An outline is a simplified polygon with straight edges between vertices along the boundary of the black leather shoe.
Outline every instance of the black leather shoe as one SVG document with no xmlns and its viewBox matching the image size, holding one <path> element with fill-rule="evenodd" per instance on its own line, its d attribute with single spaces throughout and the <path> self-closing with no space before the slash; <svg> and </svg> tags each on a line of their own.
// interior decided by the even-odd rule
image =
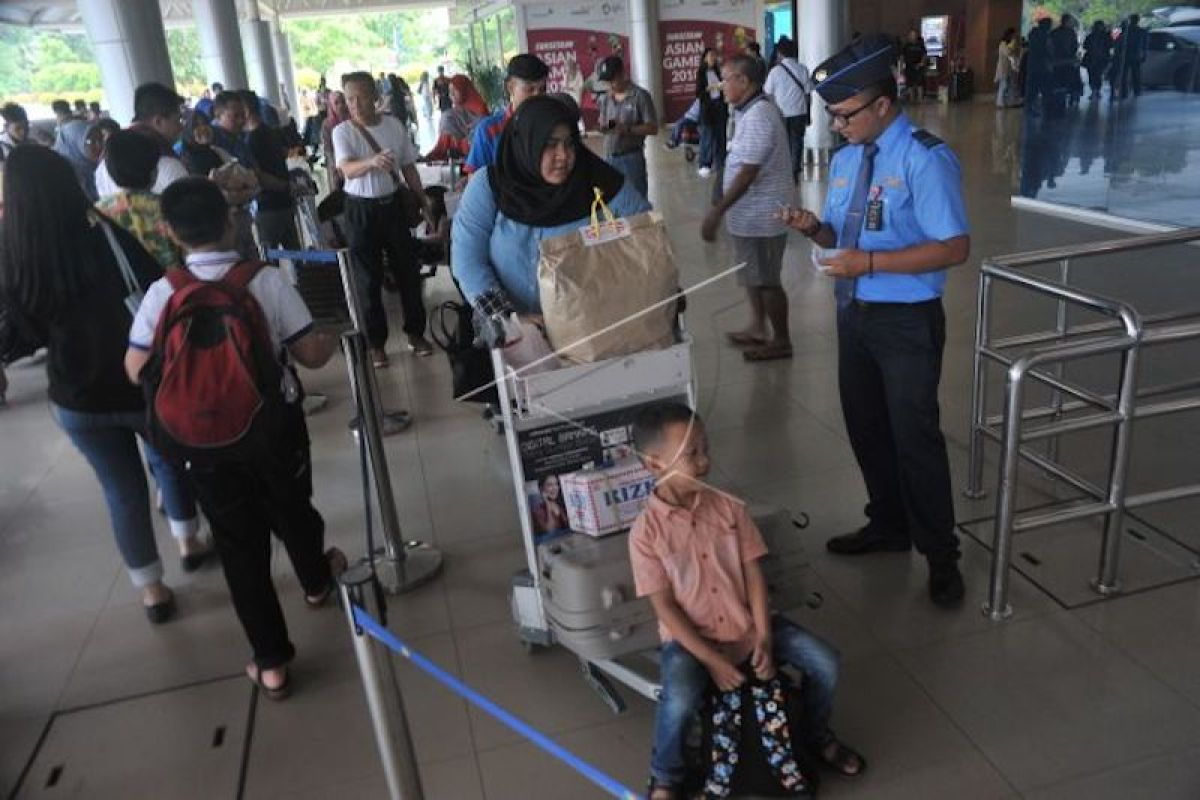
<svg viewBox="0 0 1200 800">
<path fill-rule="evenodd" d="M 832 553 L 844 555 L 860 555 L 875 552 L 908 552 L 912 547 L 908 540 L 897 536 L 882 534 L 867 527 L 865 527 L 856 532 L 834 537 L 828 540 L 826 544 L 827 550 Z"/>
<path fill-rule="evenodd" d="M 952 609 L 961 606 L 965 593 L 964 581 L 956 563 L 952 563 L 930 567 L 929 590 L 930 597 L 934 604 L 941 608 Z"/>
<path fill-rule="evenodd" d="M 173 592 L 167 599 L 159 603 L 144 606 L 145 612 L 150 622 L 156 625 L 165 623 L 175 616 L 176 608 L 176 604 Z"/>
</svg>

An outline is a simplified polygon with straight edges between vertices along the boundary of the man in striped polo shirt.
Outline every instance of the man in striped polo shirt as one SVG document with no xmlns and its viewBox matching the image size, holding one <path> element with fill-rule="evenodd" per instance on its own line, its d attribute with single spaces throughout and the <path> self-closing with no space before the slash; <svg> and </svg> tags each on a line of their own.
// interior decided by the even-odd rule
<svg viewBox="0 0 1200 800">
<path fill-rule="evenodd" d="M 738 272 L 739 282 L 746 288 L 753 318 L 748 328 L 727 334 L 729 342 L 744 349 L 743 356 L 748 362 L 791 358 L 793 354 L 788 323 L 788 300 L 781 284 L 782 260 L 787 241 L 787 227 L 780 210 L 789 207 L 794 195 L 789 138 L 784 120 L 773 100 L 763 92 L 765 68 L 761 61 L 743 53 L 726 60 L 721 73 L 726 100 L 734 107 L 735 130 L 728 151 L 723 178 L 723 194 L 704 219 L 701 232 L 703 240 L 713 242 L 722 216 L 733 241 L 736 261 L 747 265 Z"/>
</svg>

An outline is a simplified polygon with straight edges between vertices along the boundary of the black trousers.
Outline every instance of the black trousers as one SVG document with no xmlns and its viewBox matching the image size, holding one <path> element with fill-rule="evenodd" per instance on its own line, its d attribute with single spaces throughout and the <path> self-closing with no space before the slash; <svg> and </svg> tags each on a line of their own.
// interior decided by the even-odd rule
<svg viewBox="0 0 1200 800">
<path fill-rule="evenodd" d="M 388 325 L 382 297 L 384 258 L 399 290 L 403 314 L 403 330 L 410 335 L 423 335 L 426 327 L 426 312 L 423 300 L 419 265 L 416 256 L 416 246 L 410 230 L 401 222 L 398 201 L 382 202 L 348 196 L 345 205 L 346 234 L 354 268 L 360 307 L 363 312 L 367 338 L 372 348 L 382 348 L 388 339 Z"/>
<path fill-rule="evenodd" d="M 882 535 L 910 541 L 933 563 L 942 563 L 959 558 L 958 541 L 954 531 L 954 512 L 946 443 L 940 428 L 938 394 L 945 338 L 945 318 L 941 300 L 912 304 L 867 304 L 855 302 L 838 311 L 839 386 L 846 427 L 869 493 L 868 527 Z"/>
<path fill-rule="evenodd" d="M 237 616 L 252 646 L 255 664 L 261 669 L 277 668 L 291 661 L 295 654 L 272 579 L 270 550 L 272 533 L 283 543 L 305 594 L 316 595 L 328 588 L 333 577 L 324 554 L 324 520 L 311 503 L 312 481 L 309 442 L 301 411 L 291 427 L 290 443 L 280 449 L 280 456 L 255 465 L 224 465 L 214 468 L 188 470 L 201 508 L 209 520 Z"/>
<path fill-rule="evenodd" d="M 804 138 L 809 119 L 808 115 L 800 115 L 792 117 L 786 117 L 785 122 L 789 140 L 789 145 L 791 156 L 793 180 L 798 180 L 803 171 L 804 145 Z"/>
</svg>

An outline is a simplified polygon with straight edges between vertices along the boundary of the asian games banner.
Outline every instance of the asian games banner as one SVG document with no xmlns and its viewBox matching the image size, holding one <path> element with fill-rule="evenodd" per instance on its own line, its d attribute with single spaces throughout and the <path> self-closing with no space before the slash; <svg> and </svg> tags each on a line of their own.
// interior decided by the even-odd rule
<svg viewBox="0 0 1200 800">
<path fill-rule="evenodd" d="M 671 122 L 684 114 L 695 98 L 696 79 L 703 52 L 710 47 L 716 49 L 722 58 L 742 50 L 748 42 L 755 40 L 757 3 L 753 0 L 659 0 L 659 35 L 663 53 L 662 59 L 663 119 Z"/>
<path fill-rule="evenodd" d="M 549 65 L 548 92 L 566 92 L 576 99 L 582 109 L 585 125 L 595 127 L 598 115 L 592 89 L 595 82 L 594 74 L 601 61 L 610 55 L 620 55 L 629 64 L 629 27 L 627 3 L 620 0 L 609 2 L 534 3 L 523 6 L 529 52 L 539 57 Z"/>
</svg>

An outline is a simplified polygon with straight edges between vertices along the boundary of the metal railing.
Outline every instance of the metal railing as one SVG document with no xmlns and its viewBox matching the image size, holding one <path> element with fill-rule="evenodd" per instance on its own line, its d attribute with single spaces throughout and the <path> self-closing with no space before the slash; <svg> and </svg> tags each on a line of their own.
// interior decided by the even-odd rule
<svg viewBox="0 0 1200 800">
<path fill-rule="evenodd" d="M 1200 394 L 1157 400 L 1152 399 L 1200 389 L 1200 369 L 1195 378 L 1143 388 L 1138 385 L 1140 359 L 1146 347 L 1200 339 L 1200 307 L 1144 316 L 1129 302 L 1071 287 L 1072 267 L 1078 260 L 1200 241 L 1200 228 L 1050 249 L 988 260 L 980 270 L 972 393 L 972 420 L 966 495 L 975 498 L 983 497 L 984 439 L 998 441 L 1001 447 L 989 586 L 983 612 L 995 620 L 1007 619 L 1013 613 L 1008 600 L 1013 534 L 1092 516 L 1105 518 L 1097 575 L 1091 585 L 1102 596 L 1120 592 L 1119 570 L 1121 537 L 1126 509 L 1199 496 L 1200 483 L 1133 495 L 1127 493 L 1133 421 L 1200 408 Z M 994 289 L 998 283 L 1050 299 L 1056 303 L 1055 325 L 1050 330 L 998 338 L 992 332 Z M 1115 427 L 1106 484 L 1101 486 L 1060 462 L 1059 441 L 1061 435 L 1106 427 Z M 1084 494 L 1082 499 L 1074 499 L 1018 515 L 1016 507 L 1020 461 L 1025 460 Z M 1114 392 L 1094 391 L 1069 377 L 1068 366 L 1071 362 L 1106 355 L 1118 355 L 1120 363 Z M 999 364 L 1007 370 L 1003 409 L 999 415 L 988 415 L 988 364 Z M 1024 395 L 1031 380 L 1050 389 L 1048 405 L 1027 409 Z M 1071 326 L 1072 308 L 1109 318 L 1103 321 Z M 1023 270 L 1057 263 L 1057 279 L 1038 277 Z M 1047 446 L 1040 453 L 1032 444 L 1044 440 Z"/>
</svg>

